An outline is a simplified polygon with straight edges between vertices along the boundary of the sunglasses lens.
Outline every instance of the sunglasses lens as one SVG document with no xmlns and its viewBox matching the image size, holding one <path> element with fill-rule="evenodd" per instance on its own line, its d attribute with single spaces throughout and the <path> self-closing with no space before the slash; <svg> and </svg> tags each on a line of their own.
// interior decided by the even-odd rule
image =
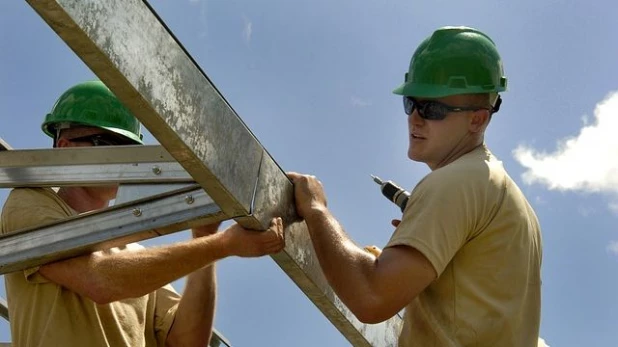
<svg viewBox="0 0 618 347">
<path fill-rule="evenodd" d="M 111 146 L 118 145 L 120 144 L 116 142 L 108 139 L 102 138 L 92 138 L 92 141 L 95 146 Z"/>
<path fill-rule="evenodd" d="M 415 104 L 413 99 L 411 97 L 405 96 L 403 98 L 404 111 L 407 115 L 411 115 L 413 112 L 415 108 Z"/>
<path fill-rule="evenodd" d="M 441 120 L 445 118 L 448 112 L 448 111 L 444 106 L 439 103 L 431 102 L 427 102 L 424 106 L 423 114 L 421 116 L 426 119 L 431 120 Z"/>
<path fill-rule="evenodd" d="M 76 142 L 90 142 L 94 146 L 110 146 L 125 145 L 132 144 L 127 141 L 122 139 L 115 136 L 104 134 L 95 134 L 97 135 L 92 135 L 81 137 L 71 139 L 71 141 Z"/>
<path fill-rule="evenodd" d="M 441 104 L 436 102 L 426 101 L 421 103 L 408 96 L 403 97 L 404 110 L 407 115 L 411 115 L 416 109 L 419 116 L 424 119 L 431 120 L 441 120 L 445 118 L 449 110 L 445 106 Z"/>
</svg>

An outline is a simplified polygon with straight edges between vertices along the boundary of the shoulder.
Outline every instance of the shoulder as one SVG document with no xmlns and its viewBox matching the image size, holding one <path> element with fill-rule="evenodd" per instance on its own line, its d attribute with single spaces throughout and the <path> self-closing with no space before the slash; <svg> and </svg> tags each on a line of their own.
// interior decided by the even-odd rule
<svg viewBox="0 0 618 347">
<path fill-rule="evenodd" d="M 59 196 L 50 188 L 15 188 L 10 193 L 7 198 L 5 205 L 5 208 L 31 208 L 39 206 L 52 205 L 62 205 L 63 203 Z"/>
<path fill-rule="evenodd" d="M 444 191 L 451 192 L 461 190 L 477 189 L 482 188 L 499 188 L 503 185 L 506 175 L 502 163 L 484 146 L 482 146 L 468 153 L 451 163 L 443 167 L 433 171 L 420 181 L 417 187 L 422 190 L 429 189 L 433 192 L 438 191 Z"/>
<path fill-rule="evenodd" d="M 2 228 L 2 233 L 23 229 L 55 221 L 61 220 L 71 215 L 72 211 L 60 197 L 51 188 L 19 188 L 11 191 L 3 207 L 1 216 Z"/>
</svg>

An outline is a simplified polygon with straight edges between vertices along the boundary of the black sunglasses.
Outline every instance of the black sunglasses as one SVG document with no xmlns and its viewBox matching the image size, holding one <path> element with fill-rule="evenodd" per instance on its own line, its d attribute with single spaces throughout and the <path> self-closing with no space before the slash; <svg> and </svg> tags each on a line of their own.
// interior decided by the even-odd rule
<svg viewBox="0 0 618 347">
<path fill-rule="evenodd" d="M 93 134 L 95 135 L 90 135 L 68 139 L 69 141 L 74 142 L 88 142 L 95 146 L 109 146 L 130 145 L 134 145 L 135 143 L 127 139 L 122 138 L 111 134 Z"/>
<path fill-rule="evenodd" d="M 404 110 L 407 115 L 411 115 L 414 111 L 416 109 L 421 118 L 429 120 L 443 120 L 449 112 L 455 112 L 476 111 L 484 109 L 492 111 L 490 108 L 476 107 L 454 107 L 435 101 L 425 101 L 421 102 L 416 100 L 413 97 L 405 96 L 403 98 Z"/>
</svg>

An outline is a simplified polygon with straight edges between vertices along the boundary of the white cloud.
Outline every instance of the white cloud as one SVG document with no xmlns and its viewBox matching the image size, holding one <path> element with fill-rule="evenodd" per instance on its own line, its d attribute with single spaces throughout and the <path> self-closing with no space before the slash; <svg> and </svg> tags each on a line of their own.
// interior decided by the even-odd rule
<svg viewBox="0 0 618 347">
<path fill-rule="evenodd" d="M 550 347 L 550 346 L 546 344 L 545 340 L 543 338 L 539 338 L 538 341 L 538 345 L 536 346 L 541 347 Z"/>
<path fill-rule="evenodd" d="M 243 36 L 244 39 L 247 44 L 251 41 L 252 33 L 252 23 L 247 17 L 243 16 L 244 23 Z"/>
<path fill-rule="evenodd" d="M 611 241 L 607 247 L 607 251 L 616 255 L 618 255 L 618 241 Z"/>
<path fill-rule="evenodd" d="M 367 100 L 364 100 L 358 97 L 354 96 L 352 96 L 351 99 L 351 104 L 356 107 L 366 107 L 371 105 L 372 104 L 371 101 Z"/>
<path fill-rule="evenodd" d="M 615 214 L 618 214 L 618 203 L 616 202 L 610 202 L 608 208 L 609 206 L 609 210 Z"/>
<path fill-rule="evenodd" d="M 550 189 L 589 192 L 609 192 L 618 194 L 618 92 L 612 92 L 595 107 L 593 120 L 583 117 L 583 126 L 577 136 L 563 139 L 558 141 L 557 150 L 552 153 L 542 152 L 528 146 L 520 145 L 513 152 L 514 157 L 523 166 L 527 168 L 522 177 L 526 184 L 539 183 L 545 185 Z"/>
</svg>

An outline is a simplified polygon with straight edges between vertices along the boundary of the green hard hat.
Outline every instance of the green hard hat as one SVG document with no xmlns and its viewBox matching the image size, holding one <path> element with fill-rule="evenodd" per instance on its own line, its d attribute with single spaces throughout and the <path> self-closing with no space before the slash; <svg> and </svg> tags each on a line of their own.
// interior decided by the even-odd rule
<svg viewBox="0 0 618 347">
<path fill-rule="evenodd" d="M 46 115 L 45 120 L 42 125 L 42 130 L 49 136 L 55 139 L 58 126 L 67 123 L 79 126 L 88 126 L 101 128 L 120 135 L 133 141 L 137 144 L 143 144 L 140 123 L 132 114 L 101 81 L 88 81 L 73 86 L 61 95 L 54 105 L 50 113 Z"/>
<path fill-rule="evenodd" d="M 394 90 L 393 93 L 406 96 L 436 98 L 459 94 L 498 93 L 506 90 L 507 84 L 507 79 L 504 73 L 501 59 L 494 43 L 487 35 L 478 30 L 467 27 L 444 27 L 438 29 L 418 46 L 411 59 L 408 73 L 405 74 L 405 82 Z"/>
</svg>

